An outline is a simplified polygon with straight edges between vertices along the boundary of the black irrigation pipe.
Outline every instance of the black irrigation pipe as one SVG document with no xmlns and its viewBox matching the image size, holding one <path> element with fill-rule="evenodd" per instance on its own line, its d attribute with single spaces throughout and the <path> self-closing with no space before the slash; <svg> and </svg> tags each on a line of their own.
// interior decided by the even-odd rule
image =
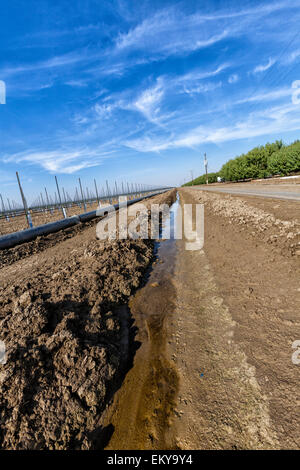
<svg viewBox="0 0 300 470">
<path fill-rule="evenodd" d="M 119 203 L 116 204 L 102 207 L 96 211 L 96 210 L 77 215 L 53 222 L 41 225 L 34 228 L 22 230 L 20 231 L 11 233 L 0 237 L 0 249 L 7 249 L 23 243 L 31 241 L 40 236 L 58 232 L 59 231 L 74 226 L 78 224 L 87 222 L 96 218 L 102 217 L 115 210 L 119 210 Z M 127 206 L 134 204 L 152 196 L 166 192 L 173 188 L 169 188 L 157 192 L 151 193 L 145 196 L 127 201 Z"/>
<path fill-rule="evenodd" d="M 50 203 L 42 206 L 35 206 L 29 207 L 30 213 L 35 214 L 43 213 L 46 210 L 44 209 L 56 211 L 60 210 L 60 206 L 58 204 Z M 13 217 L 20 217 L 26 215 L 26 214 L 23 208 L 13 208 L 15 209 L 0 211 L 0 220 L 5 219 L 6 215 L 11 216 L 13 213 Z M 121 196 L 125 196 L 130 197 L 137 194 L 135 190 L 134 192 L 122 193 L 116 194 L 112 194 L 112 198 L 115 199 Z M 82 199 L 74 200 L 67 201 L 66 205 L 71 208 L 72 207 L 78 206 L 78 204 L 82 204 Z M 99 196 L 99 200 L 104 201 L 109 201 L 110 196 L 105 196 L 101 195 L 103 196 Z M 150 190 L 144 190 L 137 193 L 144 194 L 148 194 L 152 191 L 157 191 L 154 189 Z M 90 203 L 97 203 L 97 198 L 92 198 Z M 169 188 L 162 188 L 159 190 L 167 189 L 171 189 Z"/>
</svg>

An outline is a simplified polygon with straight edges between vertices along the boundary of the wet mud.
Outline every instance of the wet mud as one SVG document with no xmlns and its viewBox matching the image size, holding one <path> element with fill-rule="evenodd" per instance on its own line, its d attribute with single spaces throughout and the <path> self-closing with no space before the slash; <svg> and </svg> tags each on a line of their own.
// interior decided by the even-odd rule
<svg viewBox="0 0 300 470">
<path fill-rule="evenodd" d="M 156 258 L 148 274 L 147 282 L 132 298 L 128 304 L 137 329 L 136 339 L 139 343 L 139 347 L 134 358 L 133 366 L 127 375 L 106 418 L 106 426 L 109 422 L 115 429 L 106 449 L 175 449 L 176 445 L 170 430 L 178 392 L 179 378 L 174 364 L 170 361 L 167 349 L 168 343 L 168 331 L 174 308 L 176 292 L 173 282 L 173 275 L 176 257 L 176 241 L 172 238 L 156 242 Z M 171 214 L 172 223 L 178 204 L 178 200 L 173 206 Z"/>
</svg>

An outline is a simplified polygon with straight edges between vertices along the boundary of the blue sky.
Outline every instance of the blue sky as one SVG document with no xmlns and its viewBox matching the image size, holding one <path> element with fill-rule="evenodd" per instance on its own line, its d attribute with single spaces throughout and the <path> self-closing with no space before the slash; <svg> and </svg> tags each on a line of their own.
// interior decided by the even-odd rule
<svg viewBox="0 0 300 470">
<path fill-rule="evenodd" d="M 101 187 L 105 180 L 177 185 L 190 178 L 191 170 L 197 175 L 203 173 L 203 152 L 207 153 L 210 171 L 218 170 L 225 161 L 259 144 L 282 138 L 286 143 L 300 137 L 300 106 L 292 102 L 292 83 L 300 78 L 300 1 L 239 1 L 97 0 L 12 0 L 8 2 L 1 0 L 0 35 L 0 79 L 6 83 L 6 105 L 0 105 L 0 191 L 4 196 L 19 200 L 15 171 L 19 170 L 29 201 L 37 196 L 45 185 L 54 192 L 54 174 L 70 193 L 80 175 L 84 186 L 92 187 L 94 176 Z"/>
</svg>

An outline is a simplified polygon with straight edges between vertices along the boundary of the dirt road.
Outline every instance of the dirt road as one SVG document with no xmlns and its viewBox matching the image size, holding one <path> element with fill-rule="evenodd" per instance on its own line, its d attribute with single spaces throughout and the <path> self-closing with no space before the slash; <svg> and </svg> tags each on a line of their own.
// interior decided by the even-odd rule
<svg viewBox="0 0 300 470">
<path fill-rule="evenodd" d="M 261 197 L 279 199 L 288 200 L 292 200 L 300 202 L 300 184 L 266 184 L 244 183 L 240 183 L 232 185 L 231 184 L 221 185 L 216 185 L 208 186 L 204 185 L 192 187 L 192 189 L 197 190 L 197 191 L 201 190 L 233 194 L 244 196 L 257 196 Z"/>
<path fill-rule="evenodd" d="M 203 252 L 187 252 L 179 247 L 178 266 L 175 271 L 178 288 L 177 294 L 178 304 L 173 331 L 176 336 L 175 359 L 180 375 L 179 400 L 175 424 L 177 441 L 182 448 L 300 448 L 299 389 L 299 366 L 292 364 L 292 342 L 300 337 L 299 302 L 299 213 L 294 203 L 242 198 L 184 189 L 180 191 L 184 202 L 200 202 L 205 204 L 205 242 Z"/>
</svg>

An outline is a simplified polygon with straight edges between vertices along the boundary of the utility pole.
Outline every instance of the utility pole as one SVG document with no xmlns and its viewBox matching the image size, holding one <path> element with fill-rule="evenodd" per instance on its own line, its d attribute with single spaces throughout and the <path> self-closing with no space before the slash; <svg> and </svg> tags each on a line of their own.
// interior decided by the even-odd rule
<svg viewBox="0 0 300 470">
<path fill-rule="evenodd" d="M 206 174 L 206 183 L 208 186 L 208 173 L 207 169 L 208 163 L 206 155 L 206 153 L 204 153 L 204 163 Z"/>
<path fill-rule="evenodd" d="M 191 170 L 191 178 L 192 186 L 194 184 L 193 179 L 193 170 Z"/>
</svg>

